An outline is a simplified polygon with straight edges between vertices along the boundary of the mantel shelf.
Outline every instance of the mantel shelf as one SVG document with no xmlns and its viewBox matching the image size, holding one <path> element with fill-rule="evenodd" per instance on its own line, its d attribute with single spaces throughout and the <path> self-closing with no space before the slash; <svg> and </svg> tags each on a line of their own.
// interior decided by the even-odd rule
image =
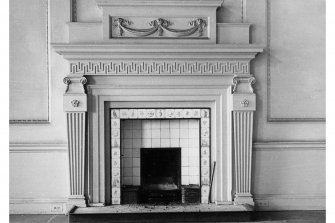
<svg viewBox="0 0 335 223">
<path fill-rule="evenodd" d="M 215 44 L 201 45 L 197 44 L 179 45 L 149 44 L 130 44 L 132 45 L 124 44 L 79 44 L 52 44 L 53 47 L 58 54 L 63 55 L 65 59 L 72 60 L 106 59 L 122 59 L 126 58 L 131 59 L 152 59 L 156 58 L 167 59 L 212 59 L 252 59 L 259 53 L 263 52 L 263 46 L 251 44 L 245 45 L 237 45 Z"/>
</svg>

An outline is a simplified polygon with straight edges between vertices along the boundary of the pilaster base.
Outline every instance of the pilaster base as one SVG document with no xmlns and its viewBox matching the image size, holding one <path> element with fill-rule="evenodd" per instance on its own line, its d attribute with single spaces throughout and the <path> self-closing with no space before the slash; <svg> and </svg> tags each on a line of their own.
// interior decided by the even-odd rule
<svg viewBox="0 0 335 223">
<path fill-rule="evenodd" d="M 84 196 L 69 196 L 66 206 L 67 211 L 68 211 L 74 207 L 74 206 L 79 207 L 87 207 L 87 205 L 86 200 Z"/>
<path fill-rule="evenodd" d="M 247 204 L 253 206 L 255 205 L 253 198 L 251 194 L 235 194 L 234 203 L 234 205 L 243 205 Z"/>
</svg>

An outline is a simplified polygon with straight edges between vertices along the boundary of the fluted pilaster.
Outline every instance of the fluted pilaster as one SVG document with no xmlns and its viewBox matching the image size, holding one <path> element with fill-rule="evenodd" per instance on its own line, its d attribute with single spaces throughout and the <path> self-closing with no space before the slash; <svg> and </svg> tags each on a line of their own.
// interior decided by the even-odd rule
<svg viewBox="0 0 335 223">
<path fill-rule="evenodd" d="M 233 114 L 233 142 L 234 164 L 235 191 L 234 204 L 247 204 L 254 205 L 254 203 L 251 192 L 251 178 L 252 156 L 252 145 L 253 123 L 253 114 L 256 109 L 256 99 L 252 86 L 255 82 L 254 77 L 250 76 L 251 77 L 234 78 L 233 98 L 232 102 Z"/>
<path fill-rule="evenodd" d="M 75 77 L 71 78 L 69 77 L 64 78 L 64 83 L 66 84 L 66 88 L 64 96 L 64 110 L 66 113 L 67 127 L 68 149 L 69 165 L 70 187 L 70 193 L 68 201 L 68 208 L 71 208 L 73 206 L 86 207 L 85 190 L 85 144 L 86 140 L 85 136 L 86 124 L 87 98 L 83 87 L 86 82 L 86 78 L 82 77 L 81 78 Z"/>
</svg>

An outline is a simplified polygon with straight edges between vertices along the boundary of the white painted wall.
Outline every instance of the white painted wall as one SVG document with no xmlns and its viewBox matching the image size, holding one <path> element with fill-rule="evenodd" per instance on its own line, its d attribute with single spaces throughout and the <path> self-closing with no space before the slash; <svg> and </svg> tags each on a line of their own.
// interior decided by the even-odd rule
<svg viewBox="0 0 335 223">
<path fill-rule="evenodd" d="M 307 209 L 325 209 L 325 133 L 325 123 L 319 121 L 325 117 L 325 68 L 324 58 L 325 50 L 325 29 L 324 24 L 325 2 L 318 0 L 305 1 L 259 0 L 226 0 L 224 8 L 218 10 L 218 22 L 246 22 L 254 24 L 251 30 L 253 43 L 262 44 L 268 48 L 254 61 L 252 71 L 256 75 L 257 110 L 254 133 L 253 191 L 256 200 L 268 200 L 268 207 L 259 207 L 266 210 Z M 68 192 L 68 166 L 66 144 L 66 123 L 62 108 L 62 97 L 65 87 L 62 81 L 68 70 L 67 62 L 50 48 L 47 64 L 45 43 L 63 43 L 68 41 L 68 31 L 66 23 L 70 18 L 70 6 L 67 0 L 49 1 L 26 1 L 10 0 L 10 33 L 11 37 L 10 78 L 10 118 L 20 123 L 10 124 L 10 208 L 12 213 L 51 213 L 51 207 L 60 214 Z M 94 5 L 94 0 L 80 0 L 78 4 L 78 21 L 98 21 L 101 13 Z M 45 35 L 48 22 L 49 35 Z M 45 12 L 48 6 L 48 21 Z M 43 120 L 37 123 L 30 120 Z"/>
</svg>

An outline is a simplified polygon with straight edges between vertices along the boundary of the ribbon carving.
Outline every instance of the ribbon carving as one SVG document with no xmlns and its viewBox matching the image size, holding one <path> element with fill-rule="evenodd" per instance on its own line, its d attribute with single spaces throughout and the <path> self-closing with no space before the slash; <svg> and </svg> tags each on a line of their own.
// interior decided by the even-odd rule
<svg viewBox="0 0 335 223">
<path fill-rule="evenodd" d="M 136 36 L 141 37 L 149 36 L 157 32 L 159 36 L 163 36 L 163 33 L 166 32 L 171 34 L 176 37 L 190 36 L 191 35 L 197 32 L 200 38 L 203 34 L 203 30 L 207 25 L 206 21 L 200 18 L 199 18 L 188 23 L 191 27 L 192 28 L 184 29 L 174 29 L 169 27 L 173 24 L 170 21 L 160 18 L 157 19 L 150 22 L 149 21 L 149 26 L 151 26 L 151 28 L 143 29 L 137 29 L 128 27 L 132 24 L 132 22 L 122 18 L 116 18 L 113 22 L 113 28 L 118 30 L 118 35 L 122 37 L 126 31 L 127 32 L 130 33 Z"/>
</svg>

